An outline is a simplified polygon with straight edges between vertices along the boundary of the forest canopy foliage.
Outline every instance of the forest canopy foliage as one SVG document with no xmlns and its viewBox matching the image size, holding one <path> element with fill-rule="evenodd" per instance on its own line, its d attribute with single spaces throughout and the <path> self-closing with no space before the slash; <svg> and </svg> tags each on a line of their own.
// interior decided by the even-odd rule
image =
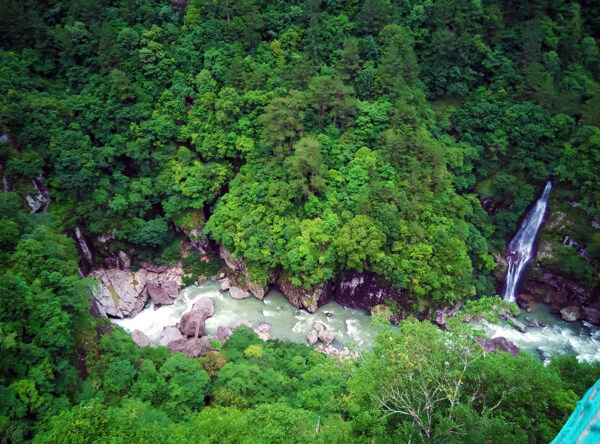
<svg viewBox="0 0 600 444">
<path fill-rule="evenodd" d="M 280 266 L 293 285 L 312 288 L 348 269 L 376 272 L 382 282 L 404 290 L 422 309 L 495 294 L 493 255 L 501 251 L 525 210 L 551 175 L 555 184 L 553 198 L 577 218 L 572 235 L 587 246 L 586 260 L 557 241 L 555 269 L 591 289 L 599 285 L 600 236 L 593 224 L 600 216 L 600 6 L 592 0 L 437 0 L 96 0 L 2 0 L 0 4 L 0 174 L 4 179 L 0 207 L 0 436 L 3 441 L 73 442 L 132 441 L 283 442 L 291 435 L 300 442 L 441 440 L 447 442 L 549 441 L 574 408 L 574 402 L 598 376 L 598 367 L 561 357 L 545 368 L 531 356 L 483 355 L 471 332 L 440 332 L 427 323 L 406 322 L 398 331 L 383 329 L 374 351 L 358 363 L 338 366 L 307 347 L 277 342 L 263 343 L 242 327 L 221 351 L 193 360 L 159 347 L 138 349 L 120 329 L 109 330 L 89 314 L 87 281 L 79 279 L 75 244 L 60 233 L 73 233 L 78 226 L 88 240 L 113 234 L 112 249 L 134 248 L 136 260 L 170 263 L 179 259 L 180 231 L 196 229 L 244 260 L 252 279 L 263 282 Z M 25 215 L 23 196 L 30 192 L 33 177 L 44 181 L 52 201 L 49 213 Z M 417 381 L 444 397 L 427 406 L 417 401 Z"/>
</svg>

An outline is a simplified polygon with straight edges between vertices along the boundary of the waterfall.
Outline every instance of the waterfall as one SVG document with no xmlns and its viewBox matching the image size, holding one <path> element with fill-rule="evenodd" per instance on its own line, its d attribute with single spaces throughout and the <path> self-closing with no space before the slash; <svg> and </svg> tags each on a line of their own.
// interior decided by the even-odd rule
<svg viewBox="0 0 600 444">
<path fill-rule="evenodd" d="M 509 244 L 506 253 L 508 265 L 508 271 L 506 281 L 506 288 L 502 299 L 512 302 L 516 302 L 516 290 L 519 279 L 527 262 L 531 259 L 533 248 L 537 233 L 543 220 L 546 209 L 551 188 L 551 182 L 548 181 L 542 195 L 526 216 L 519 231 Z"/>
</svg>

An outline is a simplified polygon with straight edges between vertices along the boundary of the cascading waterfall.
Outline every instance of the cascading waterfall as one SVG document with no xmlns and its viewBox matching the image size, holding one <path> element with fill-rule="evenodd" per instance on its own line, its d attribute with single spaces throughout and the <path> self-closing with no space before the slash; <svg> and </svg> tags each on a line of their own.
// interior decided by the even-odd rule
<svg viewBox="0 0 600 444">
<path fill-rule="evenodd" d="M 526 216 L 519 231 L 509 244 L 506 253 L 508 264 L 508 271 L 506 281 L 506 288 L 502 299 L 512 302 L 516 302 L 516 290 L 519 279 L 527 262 L 531 259 L 534 243 L 539 229 L 542 223 L 546 210 L 551 188 L 551 182 L 548 180 L 542 195 Z"/>
</svg>

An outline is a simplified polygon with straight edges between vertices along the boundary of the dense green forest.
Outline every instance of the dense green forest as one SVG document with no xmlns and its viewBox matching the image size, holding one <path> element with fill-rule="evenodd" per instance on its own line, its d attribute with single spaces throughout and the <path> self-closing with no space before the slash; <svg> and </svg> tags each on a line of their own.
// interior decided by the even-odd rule
<svg viewBox="0 0 600 444">
<path fill-rule="evenodd" d="M 474 0 L 469 2 L 454 0 L 0 0 L 0 171 L 4 188 L 0 201 L 0 435 L 5 442 L 106 442 L 111 435 L 116 442 L 224 442 L 349 441 L 542 442 L 551 440 L 571 413 L 576 401 L 600 374 L 598 366 L 578 364 L 573 357 L 556 359 L 546 368 L 530 355 L 483 354 L 472 333 L 459 326 L 446 333 L 411 319 L 394 331 L 383 324 L 375 349 L 357 361 L 339 365 L 307 347 L 276 341 L 262 342 L 244 328 L 204 358 L 190 360 L 163 347 L 139 349 L 126 334 L 89 314 L 90 281 L 78 279 L 78 254 L 69 235 L 78 227 L 89 240 L 111 234 L 110 250 L 134 250 L 134 262 L 173 263 L 180 258 L 182 233 L 194 230 L 243 259 L 252 279 L 265 284 L 275 269 L 294 286 L 311 289 L 346 270 L 375 272 L 384 283 L 406 291 L 417 311 L 497 294 L 493 256 L 502 252 L 518 221 L 548 179 L 554 178 L 553 200 L 577 219 L 569 234 L 587 247 L 585 258 L 557 242 L 556 255 L 547 266 L 591 290 L 599 285 L 600 235 L 594 224 L 600 217 L 600 6 L 595 0 Z M 46 214 L 30 214 L 25 199 L 34 177 L 44 182 L 52 202 Z"/>
</svg>

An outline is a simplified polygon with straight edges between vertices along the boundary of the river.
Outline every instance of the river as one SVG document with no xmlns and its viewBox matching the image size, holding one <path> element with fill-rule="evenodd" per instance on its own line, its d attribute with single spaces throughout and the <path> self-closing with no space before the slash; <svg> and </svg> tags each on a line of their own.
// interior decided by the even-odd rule
<svg viewBox="0 0 600 444">
<path fill-rule="evenodd" d="M 181 290 L 173 305 L 162 306 L 155 310 L 151 300 L 144 310 L 133 318 L 121 319 L 113 319 L 113 322 L 130 332 L 137 329 L 145 333 L 153 343 L 157 343 L 164 327 L 178 323 L 183 313 L 190 311 L 193 304 L 202 296 L 207 296 L 214 300 L 215 314 L 206 320 L 205 330 L 207 334 L 216 334 L 218 326 L 226 326 L 236 320 L 246 320 L 254 325 L 264 322 L 271 324 L 271 331 L 277 339 L 306 344 L 306 336 L 315 321 L 320 321 L 337 336 L 333 345 L 340 347 L 344 345 L 361 349 L 371 349 L 377 331 L 371 325 L 371 317 L 361 310 L 346 308 L 334 302 L 329 303 L 322 307 L 314 314 L 294 308 L 282 293 L 274 290 L 269 291 L 262 301 L 252 297 L 241 300 L 231 298 L 228 291 L 221 293 L 219 283 L 210 281 L 197 286 L 189 286 Z"/>
</svg>

